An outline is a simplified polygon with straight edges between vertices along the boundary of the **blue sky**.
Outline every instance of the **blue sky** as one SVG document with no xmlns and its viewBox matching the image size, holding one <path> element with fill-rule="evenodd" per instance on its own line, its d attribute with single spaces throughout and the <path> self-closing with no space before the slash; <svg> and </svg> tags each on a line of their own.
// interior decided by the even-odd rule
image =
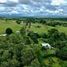
<svg viewBox="0 0 67 67">
<path fill-rule="evenodd" d="M 0 0 L 0 14 L 5 14 L 3 15 L 7 14 L 11 15 L 15 14 L 13 15 L 17 14 L 19 15 L 19 14 L 23 16 L 67 16 L 67 0 Z"/>
</svg>

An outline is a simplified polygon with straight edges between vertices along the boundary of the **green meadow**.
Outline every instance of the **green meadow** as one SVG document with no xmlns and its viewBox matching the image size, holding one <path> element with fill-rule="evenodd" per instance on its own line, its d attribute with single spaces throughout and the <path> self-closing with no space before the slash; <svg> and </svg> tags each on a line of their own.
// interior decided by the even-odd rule
<svg viewBox="0 0 67 67">
<path fill-rule="evenodd" d="M 67 27 L 62 26 L 58 26 L 54 27 L 43 24 L 39 23 L 32 23 L 31 26 L 30 30 L 36 32 L 40 34 L 45 32 L 46 34 L 47 32 L 47 31 L 53 28 L 54 28 L 60 31 L 61 32 L 65 32 L 63 33 L 67 34 Z M 13 30 L 14 34 L 15 32 L 20 30 L 24 25 L 24 23 L 18 24 L 17 24 L 15 20 L 6 20 L 8 21 L 4 20 L 0 20 L 0 34 L 5 33 L 5 31 L 7 28 L 11 28 Z M 40 28 L 36 27 L 39 26 L 40 26 Z M 66 23 L 65 20 L 64 22 Z M 48 20 L 47 22 L 49 22 Z"/>
</svg>

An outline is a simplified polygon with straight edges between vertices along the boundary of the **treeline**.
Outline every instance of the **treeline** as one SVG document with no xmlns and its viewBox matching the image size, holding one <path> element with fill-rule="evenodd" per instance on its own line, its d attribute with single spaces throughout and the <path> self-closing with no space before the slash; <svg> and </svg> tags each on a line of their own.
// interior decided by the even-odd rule
<svg viewBox="0 0 67 67">
<path fill-rule="evenodd" d="M 53 26 L 54 27 L 58 25 L 61 26 L 67 27 L 67 23 L 62 22 L 64 23 L 60 22 L 53 21 L 55 22 L 51 21 L 53 22 L 46 23 L 46 25 Z"/>
<path fill-rule="evenodd" d="M 22 19 L 18 19 L 17 22 L 21 23 L 21 21 L 24 21 L 25 24 L 25 22 L 28 23 L 26 22 L 31 23 L 38 23 L 45 24 L 49 26 L 53 26 L 54 27 L 60 25 L 58 26 L 62 26 L 67 27 L 67 22 L 65 21 L 58 20 L 54 19 L 44 19 L 32 18 L 26 18 Z"/>
<path fill-rule="evenodd" d="M 19 25 L 23 20 L 24 23 L 28 23 L 26 22 L 31 23 L 40 23 L 44 24 L 55 27 L 56 26 L 58 25 L 61 26 L 67 27 L 67 21 L 66 23 L 67 19 L 65 18 L 29 18 L 31 17 L 25 18 L 26 17 L 22 18 L 18 19 L 20 18 L 13 18 L 15 19 L 11 18 L 13 19 L 9 18 L 11 19 L 4 18 L 0 18 L 3 20 L 7 20 L 5 21 L 10 20 L 15 20 Z"/>
</svg>

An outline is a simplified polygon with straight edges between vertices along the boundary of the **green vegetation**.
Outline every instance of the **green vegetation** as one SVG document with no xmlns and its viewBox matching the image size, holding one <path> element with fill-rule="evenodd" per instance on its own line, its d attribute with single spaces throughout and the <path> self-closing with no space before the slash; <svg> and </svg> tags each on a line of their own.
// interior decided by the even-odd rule
<svg viewBox="0 0 67 67">
<path fill-rule="evenodd" d="M 65 18 L 65 21 L 60 19 L 38 19 L 34 18 L 36 19 L 32 18 L 25 18 L 21 19 L 0 19 L 0 34 L 8 34 L 4 36 L 0 36 L 0 67 L 67 67 L 67 22 Z M 51 45 L 51 48 L 45 48 L 43 45 L 42 47 L 42 43 L 45 43 L 43 42 L 48 43 Z M 10 36 L 7 36 L 8 35 Z"/>
<path fill-rule="evenodd" d="M 60 32 L 64 32 L 65 34 L 67 34 L 67 27 L 64 27 L 64 26 L 58 26 L 58 25 L 56 27 L 53 27 L 53 26 L 48 26 L 49 25 L 41 24 L 41 23 L 32 23 L 31 26 L 30 30 L 34 31 L 34 32 L 36 32 L 40 34 L 41 33 L 47 32 L 49 30 L 53 28 L 55 28 L 58 29 Z M 5 31 L 7 28 L 11 28 L 15 32 L 21 29 L 22 26 L 24 26 L 25 24 L 23 24 L 23 21 L 21 21 L 21 23 L 19 24 L 15 22 L 18 22 L 18 20 L 16 21 L 16 20 L 7 20 L 6 22 L 5 20 L 0 20 L 0 32 L 2 34 L 2 33 L 5 33 Z M 39 22 L 38 20 L 37 22 Z M 49 21 L 47 21 L 48 23 Z M 61 23 L 63 23 L 61 22 Z M 20 22 L 20 21 L 19 21 Z M 34 22 L 34 21 L 33 21 Z M 24 22 L 25 23 L 25 22 Z M 66 23 L 66 22 L 65 22 Z"/>
<path fill-rule="evenodd" d="M 5 31 L 7 28 L 11 28 L 15 33 L 16 31 L 21 29 L 22 25 L 20 25 L 16 23 L 15 24 L 15 20 L 6 20 L 8 21 L 4 20 L 0 20 L 0 34 L 5 33 Z"/>
</svg>

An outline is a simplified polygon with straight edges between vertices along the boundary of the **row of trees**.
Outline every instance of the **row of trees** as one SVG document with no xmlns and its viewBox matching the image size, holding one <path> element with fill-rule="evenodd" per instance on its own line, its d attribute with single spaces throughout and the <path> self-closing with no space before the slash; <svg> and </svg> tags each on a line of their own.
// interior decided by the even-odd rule
<svg viewBox="0 0 67 67">
<path fill-rule="evenodd" d="M 58 25 L 61 26 L 67 27 L 67 23 L 62 22 L 58 21 L 51 20 L 49 19 L 50 20 L 42 19 L 37 19 L 31 18 L 27 18 L 23 20 L 19 20 L 19 19 L 15 22 L 19 24 L 23 21 L 25 21 L 23 22 L 27 24 L 25 25 L 30 27 L 29 28 L 31 27 L 31 23 L 39 23 L 44 24 L 55 27 L 56 26 Z"/>
</svg>

